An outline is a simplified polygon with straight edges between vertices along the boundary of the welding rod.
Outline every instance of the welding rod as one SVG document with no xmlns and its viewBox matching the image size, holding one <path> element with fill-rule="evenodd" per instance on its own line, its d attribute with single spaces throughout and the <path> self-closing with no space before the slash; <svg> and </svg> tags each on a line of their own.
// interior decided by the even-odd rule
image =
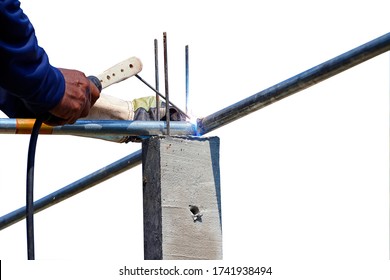
<svg viewBox="0 0 390 280">
<path fill-rule="evenodd" d="M 347 52 L 316 66 L 271 87 L 244 99 L 234 104 L 198 120 L 198 131 L 199 135 L 203 135 L 260 109 L 275 102 L 307 88 L 327 79 L 370 59 L 385 52 L 390 50 L 390 33 L 386 34 Z"/>
<path fill-rule="evenodd" d="M 159 92 L 152 86 L 137 74 L 134 76 L 137 78 L 146 85 L 157 94 L 161 97 L 165 99 L 167 104 L 168 102 L 165 96 Z M 189 115 L 187 114 L 173 103 L 170 101 L 169 100 L 169 104 L 189 119 L 190 119 Z"/>
</svg>

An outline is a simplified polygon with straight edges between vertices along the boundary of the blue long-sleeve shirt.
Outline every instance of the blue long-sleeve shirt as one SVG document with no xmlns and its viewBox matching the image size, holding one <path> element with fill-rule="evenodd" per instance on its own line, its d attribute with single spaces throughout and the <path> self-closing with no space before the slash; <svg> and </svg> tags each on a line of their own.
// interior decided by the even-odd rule
<svg viewBox="0 0 390 280">
<path fill-rule="evenodd" d="M 50 64 L 48 57 L 43 48 L 39 47 L 33 26 L 20 7 L 20 2 L 16 0 L 0 0 L 0 110 L 10 117 L 35 117 L 47 112 L 58 104 L 64 95 L 65 87 L 65 83 L 64 78 L 61 72 Z"/>
</svg>

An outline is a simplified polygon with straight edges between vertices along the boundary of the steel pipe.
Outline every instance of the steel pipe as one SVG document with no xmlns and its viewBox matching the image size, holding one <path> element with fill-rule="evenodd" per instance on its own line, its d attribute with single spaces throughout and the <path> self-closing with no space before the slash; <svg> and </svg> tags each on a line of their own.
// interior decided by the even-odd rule
<svg viewBox="0 0 390 280">
<path fill-rule="evenodd" d="M 106 180 L 132 168 L 140 164 L 142 159 L 142 151 L 139 150 L 117 161 L 90 174 L 85 177 L 38 200 L 33 205 L 34 213 L 37 213 L 69 198 L 98 184 Z M 0 218 L 0 230 L 8 227 L 22 220 L 26 217 L 26 207 L 22 207 L 1 217 Z"/>
<path fill-rule="evenodd" d="M 260 109 L 275 102 L 291 95 L 316 84 L 344 71 L 383 53 L 390 50 L 390 33 L 386 34 L 356 48 L 327 61 L 299 74 L 260 92 L 255 94 L 236 103 L 198 120 L 198 135 L 203 135 Z"/>
<path fill-rule="evenodd" d="M 166 134 L 166 122 L 160 121 L 135 121 L 113 120 L 78 120 L 74 125 L 52 126 L 43 125 L 40 131 L 41 134 L 71 135 L 92 137 L 102 135 L 122 135 L 145 136 L 154 136 Z M 35 120 L 31 119 L 11 119 L 5 118 L 0 120 L 0 134 L 30 134 Z M 195 125 L 189 122 L 183 122 L 175 121 L 170 124 L 171 135 L 195 135 L 196 130 Z"/>
</svg>

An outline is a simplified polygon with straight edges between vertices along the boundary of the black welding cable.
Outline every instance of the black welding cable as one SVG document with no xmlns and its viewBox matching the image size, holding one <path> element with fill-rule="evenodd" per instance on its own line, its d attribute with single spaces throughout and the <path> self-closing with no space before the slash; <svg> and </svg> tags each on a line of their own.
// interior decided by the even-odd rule
<svg viewBox="0 0 390 280">
<path fill-rule="evenodd" d="M 33 217 L 34 213 L 34 199 L 33 195 L 34 187 L 34 176 L 35 156 L 36 146 L 40 128 L 42 124 L 42 120 L 38 118 L 35 122 L 32 130 L 29 145 L 28 151 L 27 168 L 26 193 L 26 217 L 27 239 L 27 246 L 28 260 L 35 260 L 34 235 L 34 221 Z"/>
<path fill-rule="evenodd" d="M 50 114 L 46 114 L 36 119 L 31 133 L 28 151 L 27 168 L 26 191 L 26 218 L 27 240 L 27 250 L 28 260 L 34 260 L 35 258 L 34 226 L 34 198 L 33 194 L 34 188 L 34 179 L 35 157 L 36 146 L 40 128 L 42 127 L 43 120 L 57 120 L 57 117 L 53 116 Z M 102 90 L 102 86 L 100 82 L 97 77 L 92 76 L 87 77 L 93 82 L 100 91 Z"/>
</svg>

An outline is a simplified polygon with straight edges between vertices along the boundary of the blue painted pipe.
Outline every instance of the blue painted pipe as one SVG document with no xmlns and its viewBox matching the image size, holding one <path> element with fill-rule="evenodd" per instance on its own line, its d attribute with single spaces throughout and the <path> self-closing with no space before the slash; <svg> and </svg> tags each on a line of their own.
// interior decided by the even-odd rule
<svg viewBox="0 0 390 280">
<path fill-rule="evenodd" d="M 372 58 L 390 50 L 390 33 L 386 34 L 356 48 L 327 61 L 299 74 L 260 92 L 255 94 L 236 103 L 198 120 L 198 135 L 203 135 L 245 116 L 275 102 L 307 88 L 355 66 Z"/>
<path fill-rule="evenodd" d="M 100 183 L 140 164 L 142 159 L 142 151 L 139 150 L 111 164 L 96 171 L 85 177 L 38 200 L 33 205 L 34 213 L 37 213 L 43 210 L 67 199 Z M 8 227 L 22 220 L 26 217 L 26 207 L 22 207 L 1 217 L 0 218 L 0 230 Z"/>
</svg>

